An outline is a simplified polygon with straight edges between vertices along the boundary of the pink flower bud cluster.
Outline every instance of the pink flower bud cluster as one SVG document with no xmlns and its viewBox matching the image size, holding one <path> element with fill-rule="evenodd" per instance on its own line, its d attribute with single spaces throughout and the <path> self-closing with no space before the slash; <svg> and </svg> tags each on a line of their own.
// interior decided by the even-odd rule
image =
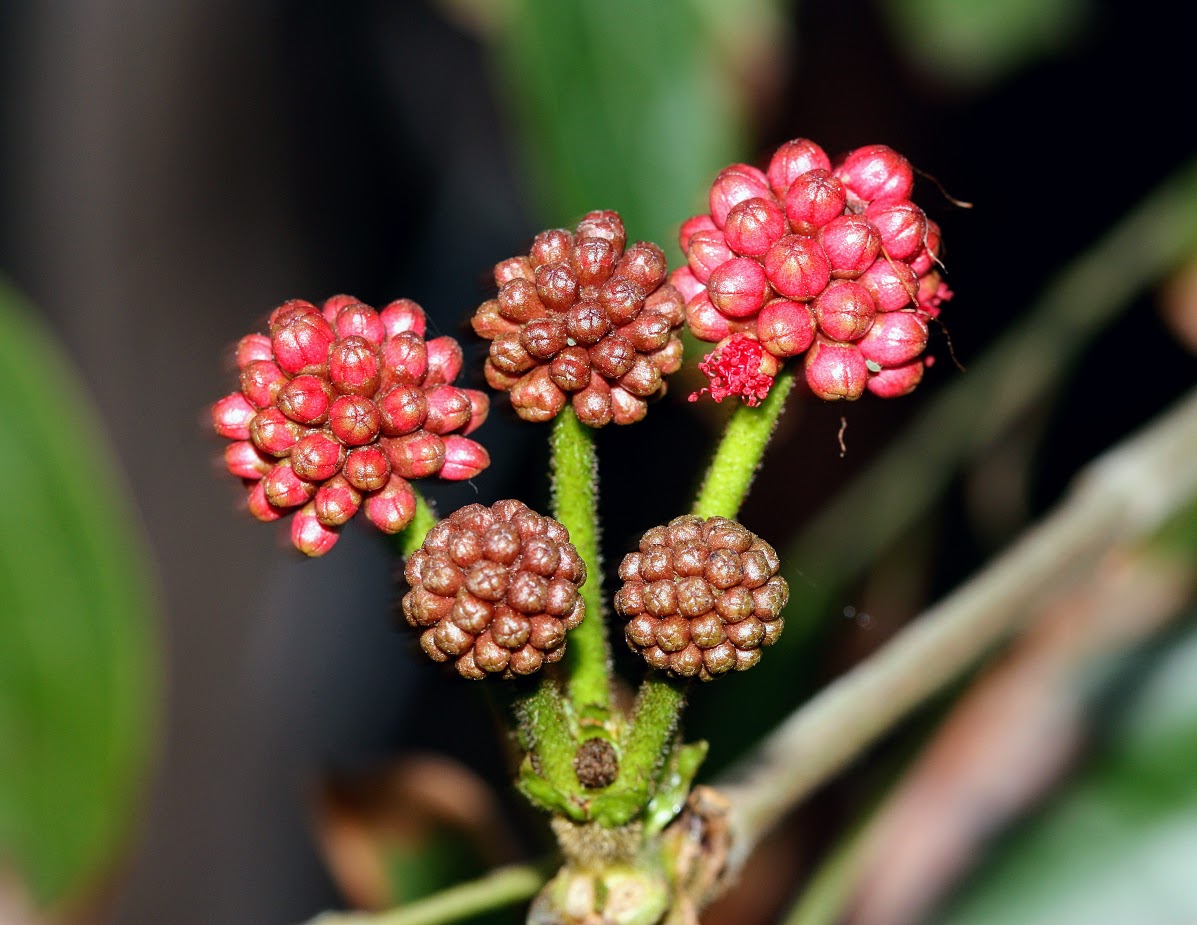
<svg viewBox="0 0 1197 925">
<path fill-rule="evenodd" d="M 687 220 L 680 229 L 680 243 L 688 264 L 674 271 L 669 280 L 685 297 L 687 322 L 698 339 L 720 344 L 707 359 L 722 379 L 709 390 L 716 399 L 735 394 L 751 405 L 761 401 L 759 362 L 734 337 L 757 341 L 769 357 L 780 360 L 805 354 L 806 381 L 814 393 L 823 399 L 857 399 L 866 389 L 885 398 L 913 391 L 922 378 L 929 319 L 952 294 L 939 275 L 940 230 L 911 199 L 914 170 L 905 158 L 883 144 L 856 148 L 834 167 L 823 149 L 808 139 L 795 139 L 779 147 L 765 172 L 745 164 L 730 165 L 717 176 L 709 193 L 709 212 Z M 729 369 L 737 357 L 748 358 L 754 368 L 738 372 Z M 732 381 L 754 383 L 747 392 L 726 386 Z"/>
<path fill-rule="evenodd" d="M 262 521 L 274 521 L 294 510 L 290 536 L 295 546 L 309 556 L 321 556 L 335 544 L 340 527 L 360 510 L 381 531 L 395 534 L 413 520 L 416 502 L 408 480 L 434 476 L 452 480 L 473 478 L 490 464 L 486 449 L 466 436 L 483 423 L 490 407 L 485 393 L 452 385 L 463 364 L 462 347 L 450 336 L 425 340 L 426 318 L 421 306 L 407 299 L 396 300 L 378 311 L 345 294 L 329 298 L 321 309 L 304 300 L 287 301 L 271 312 L 268 334 L 247 334 L 236 346 L 241 388 L 216 402 L 211 411 L 216 432 L 230 441 L 224 452 L 227 469 L 247 485 L 249 512 Z"/>
</svg>

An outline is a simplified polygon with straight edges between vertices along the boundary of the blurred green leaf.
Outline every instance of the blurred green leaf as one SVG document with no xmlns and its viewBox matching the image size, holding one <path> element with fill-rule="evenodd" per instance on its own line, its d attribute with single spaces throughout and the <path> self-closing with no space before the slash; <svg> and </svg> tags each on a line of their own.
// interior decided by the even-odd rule
<svg viewBox="0 0 1197 925">
<path fill-rule="evenodd" d="M 705 192 L 721 166 L 744 157 L 745 121 L 740 93 L 724 52 L 753 42 L 749 32 L 725 28 L 725 14 L 706 0 L 572 2 L 560 0 L 512 0 L 495 40 L 507 93 L 518 119 L 525 164 L 546 221 L 565 226 L 594 208 L 620 211 L 631 240 L 651 240 L 668 249 L 675 248 L 677 227 L 685 217 L 705 209 Z M 777 5 L 775 0 L 752 0 L 751 11 L 737 21 L 767 25 L 777 18 L 759 14 Z"/>
<path fill-rule="evenodd" d="M 1035 59 L 1059 52 L 1077 35 L 1088 19 L 1092 8 L 1087 0 L 922 0 L 886 0 L 882 7 L 896 35 L 896 44 L 918 68 L 946 82 L 978 86 L 993 83 Z"/>
<path fill-rule="evenodd" d="M 1190 620 L 1187 635 L 1165 652 L 1149 678 L 1121 705 L 1109 739 L 1080 780 L 1003 843 L 941 918 L 937 925 L 1049 925 L 1125 925 L 1161 925 L 1197 921 L 1197 717 L 1197 627 Z"/>
<path fill-rule="evenodd" d="M 152 625 L 154 593 L 131 507 L 94 411 L 66 359 L 15 292 L 0 279 L 0 492 L 5 536 L 0 545 L 0 868 L 11 868 L 39 906 L 59 903 L 96 884 L 129 833 L 150 750 L 156 685 Z"/>
</svg>

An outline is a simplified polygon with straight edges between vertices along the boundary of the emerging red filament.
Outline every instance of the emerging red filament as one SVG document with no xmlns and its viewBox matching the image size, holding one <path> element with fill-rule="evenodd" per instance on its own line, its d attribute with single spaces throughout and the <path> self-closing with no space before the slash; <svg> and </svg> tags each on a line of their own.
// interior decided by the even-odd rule
<svg viewBox="0 0 1197 925">
<path fill-rule="evenodd" d="M 703 393 L 709 393 L 717 404 L 729 396 L 739 396 L 750 408 L 758 405 L 767 396 L 775 378 L 762 372 L 761 367 L 764 351 L 759 342 L 737 333 L 725 345 L 712 351 L 699 364 L 699 369 L 710 379 L 710 386 L 690 395 L 689 401 L 697 401 Z"/>
</svg>

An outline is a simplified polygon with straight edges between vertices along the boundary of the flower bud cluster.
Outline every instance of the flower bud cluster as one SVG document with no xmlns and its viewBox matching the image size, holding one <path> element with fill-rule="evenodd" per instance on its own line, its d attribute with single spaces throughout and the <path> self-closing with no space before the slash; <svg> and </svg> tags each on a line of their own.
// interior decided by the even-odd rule
<svg viewBox="0 0 1197 925">
<path fill-rule="evenodd" d="M 922 378 L 929 319 L 952 294 L 939 274 L 940 230 L 912 200 L 913 170 L 908 160 L 883 144 L 856 148 L 834 167 L 823 149 L 808 139 L 795 139 L 779 147 L 765 172 L 745 164 L 730 165 L 715 178 L 709 193 L 709 213 L 689 218 L 681 227 L 680 243 L 688 264 L 672 272 L 670 282 L 685 296 L 687 322 L 698 339 L 720 344 L 712 354 L 723 379 L 754 381 L 757 372 L 731 374 L 729 357 L 744 353 L 742 345 L 729 354 L 725 349 L 736 336 L 756 340 L 771 357 L 781 360 L 805 354 L 806 381 L 814 393 L 823 399 L 856 399 L 867 390 L 887 398 L 911 392 Z M 730 389 L 712 380 L 711 394 L 717 399 L 736 393 L 751 405 L 761 399 L 759 380 L 747 392 Z"/>
<path fill-rule="evenodd" d="M 310 556 L 322 555 L 337 542 L 339 528 L 362 509 L 368 520 L 385 533 L 397 533 L 411 521 L 417 504 L 408 480 L 435 476 L 452 480 L 473 478 L 490 464 L 484 447 L 465 436 L 484 423 L 490 403 L 485 393 L 452 385 L 462 366 L 462 349 L 450 336 L 425 340 L 426 317 L 419 304 L 400 298 L 378 311 L 347 295 L 328 298 L 321 309 L 304 300 L 287 301 L 271 312 L 268 334 L 250 334 L 240 340 L 236 352 L 241 388 L 215 403 L 211 411 L 216 432 L 231 441 L 225 448 L 226 467 L 246 483 L 250 513 L 262 521 L 274 521 L 294 510 L 291 531 L 293 545 Z"/>
<path fill-rule="evenodd" d="M 586 581 L 586 568 L 562 523 L 536 513 L 517 500 L 502 500 L 489 507 L 477 503 L 463 507 L 430 529 L 421 547 L 408 560 L 404 574 L 411 589 L 403 598 L 401 607 L 408 623 L 421 631 L 421 648 L 436 662 L 451 661 L 463 677 L 479 680 L 493 674 L 508 678 L 534 672 L 564 656 L 566 633 L 581 623 L 586 609 L 578 588 Z"/>
<path fill-rule="evenodd" d="M 494 268 L 498 296 L 480 306 L 472 320 L 474 331 L 491 342 L 484 372 L 492 388 L 508 391 L 513 406 L 522 419 L 537 422 L 554 418 L 570 400 L 579 420 L 592 427 L 636 422 L 645 416 L 648 399 L 665 393 L 664 378 L 682 365 L 682 346 L 678 332 L 685 319 L 683 297 L 666 281 L 667 263 L 660 246 L 640 241 L 625 250 L 626 233 L 617 212 L 597 211 L 586 214 L 573 233 L 561 228 L 537 234 L 528 255 L 503 261 Z"/>
</svg>

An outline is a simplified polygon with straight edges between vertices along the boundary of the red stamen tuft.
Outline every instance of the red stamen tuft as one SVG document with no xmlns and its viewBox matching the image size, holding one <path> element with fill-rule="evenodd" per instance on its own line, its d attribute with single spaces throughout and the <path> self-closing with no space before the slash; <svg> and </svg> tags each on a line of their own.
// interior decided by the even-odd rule
<svg viewBox="0 0 1197 925">
<path fill-rule="evenodd" d="M 764 350 L 758 342 L 741 334 L 732 336 L 725 344 L 709 353 L 699 365 L 699 369 L 710 379 L 710 386 L 690 395 L 689 401 L 697 401 L 701 395 L 708 392 L 717 404 L 729 396 L 739 396 L 749 407 L 754 407 L 764 400 L 774 382 L 774 377 L 761 371 Z"/>
</svg>

